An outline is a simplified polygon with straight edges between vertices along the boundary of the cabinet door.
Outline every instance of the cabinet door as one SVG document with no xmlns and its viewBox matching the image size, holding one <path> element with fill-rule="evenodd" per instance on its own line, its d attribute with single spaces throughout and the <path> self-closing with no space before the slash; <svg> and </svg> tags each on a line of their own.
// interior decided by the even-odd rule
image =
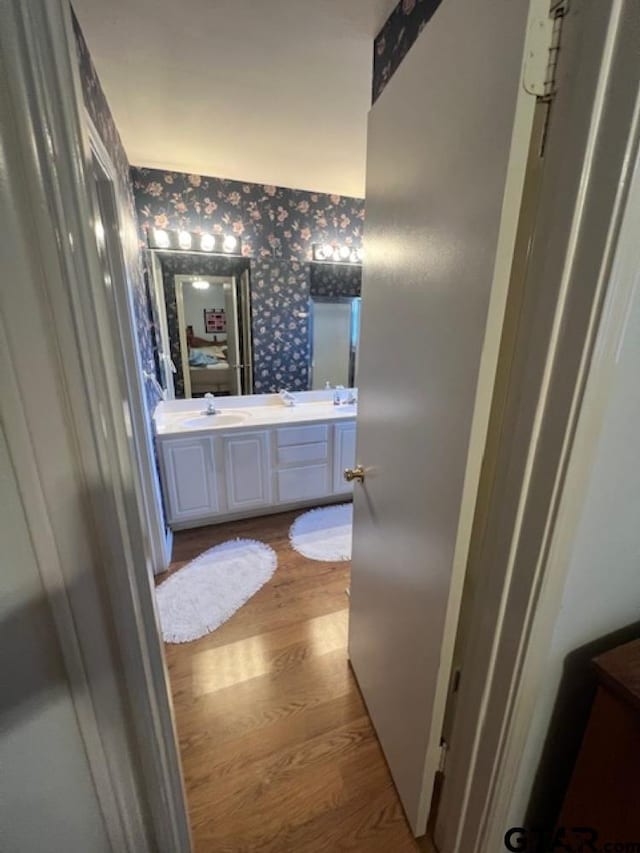
<svg viewBox="0 0 640 853">
<path fill-rule="evenodd" d="M 213 439 L 209 437 L 175 439 L 164 441 L 162 445 L 162 455 L 164 467 L 166 492 L 168 504 L 167 510 L 170 522 L 179 522 L 208 516 L 219 512 L 219 504 L 213 453 Z"/>
<path fill-rule="evenodd" d="M 232 512 L 270 504 L 271 500 L 268 430 L 223 436 L 227 499 L 227 510 Z"/>
<path fill-rule="evenodd" d="M 356 426 L 355 421 L 341 424 L 336 424 L 334 428 L 334 449 L 333 472 L 333 492 L 348 494 L 353 491 L 353 483 L 347 483 L 344 479 L 344 470 L 356 466 Z"/>
</svg>

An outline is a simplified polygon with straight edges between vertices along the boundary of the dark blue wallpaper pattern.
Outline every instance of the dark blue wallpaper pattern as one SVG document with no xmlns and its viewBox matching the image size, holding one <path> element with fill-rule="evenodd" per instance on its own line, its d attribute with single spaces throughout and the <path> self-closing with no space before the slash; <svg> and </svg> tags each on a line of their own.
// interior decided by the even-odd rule
<svg viewBox="0 0 640 853">
<path fill-rule="evenodd" d="M 356 198 L 240 182 L 205 176 L 133 167 L 131 175 L 142 240 L 146 240 L 146 230 L 151 227 L 186 230 L 199 233 L 233 233 L 242 236 L 244 254 L 250 259 L 254 361 L 254 389 L 256 393 L 267 393 L 286 387 L 292 390 L 306 390 L 308 383 L 309 354 L 308 301 L 311 257 L 313 243 L 332 243 L 361 248 L 364 217 L 364 201 Z"/>
<path fill-rule="evenodd" d="M 117 172 L 116 192 L 124 202 L 124 207 L 128 212 L 125 222 L 121 223 L 124 231 L 123 246 L 129 286 L 132 294 L 143 370 L 156 374 L 155 340 L 148 283 L 143 273 L 142 262 L 137 235 L 137 218 L 130 180 L 128 160 L 77 19 L 73 13 L 73 21 L 83 98 L 84 104 Z M 148 409 L 152 413 L 160 397 L 151 384 L 147 383 L 146 388 Z"/>
<path fill-rule="evenodd" d="M 400 0 L 374 41 L 373 84 L 372 102 L 376 101 L 410 49 L 440 4 L 441 0 Z"/>
<path fill-rule="evenodd" d="M 329 298 L 334 297 L 356 297 L 361 295 L 362 277 L 362 269 L 360 265 L 356 265 L 321 263 L 311 263 L 310 268 L 310 294 L 314 296 Z"/>
</svg>

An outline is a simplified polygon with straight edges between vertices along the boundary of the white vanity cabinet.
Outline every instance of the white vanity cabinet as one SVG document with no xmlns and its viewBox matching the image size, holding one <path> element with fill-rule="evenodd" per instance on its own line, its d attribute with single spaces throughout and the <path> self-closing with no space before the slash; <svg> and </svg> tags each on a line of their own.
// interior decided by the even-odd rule
<svg viewBox="0 0 640 853">
<path fill-rule="evenodd" d="M 220 511 L 220 504 L 214 455 L 214 438 L 209 436 L 188 438 L 174 438 L 162 443 L 161 459 L 163 474 L 166 508 L 170 525 L 216 514 Z"/>
<path fill-rule="evenodd" d="M 167 434 L 157 437 L 167 520 L 172 528 L 181 529 L 208 523 L 258 515 L 348 496 L 354 485 L 344 482 L 343 470 L 355 464 L 355 420 L 336 421 L 266 426 L 259 429 L 227 428 L 191 436 Z"/>
<path fill-rule="evenodd" d="M 271 491 L 269 453 L 269 430 L 262 430 L 222 435 L 220 439 L 224 461 L 225 509 L 231 513 L 267 506 L 271 503 Z"/>
<path fill-rule="evenodd" d="M 356 463 L 356 422 L 347 422 L 334 425 L 333 483 L 333 492 L 343 494 L 353 493 L 353 482 L 349 483 L 344 478 L 345 469 L 354 467 Z"/>
</svg>

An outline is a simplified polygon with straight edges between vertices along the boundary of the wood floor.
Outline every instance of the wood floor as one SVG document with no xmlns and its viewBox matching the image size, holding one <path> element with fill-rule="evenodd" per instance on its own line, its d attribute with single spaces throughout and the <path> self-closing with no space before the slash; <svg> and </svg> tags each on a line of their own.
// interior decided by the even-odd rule
<svg viewBox="0 0 640 853">
<path fill-rule="evenodd" d="M 321 851 L 361 851 L 365 853 L 433 850 L 424 839 L 418 844 L 410 834 L 387 768 L 347 661 L 346 650 L 349 564 L 308 561 L 289 548 L 288 529 L 296 513 L 291 513 L 177 533 L 171 572 L 214 544 L 240 535 L 262 540 L 277 550 L 279 565 L 273 579 L 217 631 L 193 643 L 166 646 L 194 844 L 196 853 L 317 853 Z"/>
</svg>

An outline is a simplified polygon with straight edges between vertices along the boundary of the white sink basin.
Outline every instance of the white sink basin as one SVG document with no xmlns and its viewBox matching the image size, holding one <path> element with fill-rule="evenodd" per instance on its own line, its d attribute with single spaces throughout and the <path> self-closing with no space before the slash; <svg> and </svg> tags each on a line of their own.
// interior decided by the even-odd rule
<svg viewBox="0 0 640 853">
<path fill-rule="evenodd" d="M 187 429 L 221 428 L 238 425 L 245 422 L 250 416 L 247 412 L 232 412 L 228 411 L 212 415 L 206 415 L 204 414 L 180 420 L 180 426 Z"/>
</svg>

